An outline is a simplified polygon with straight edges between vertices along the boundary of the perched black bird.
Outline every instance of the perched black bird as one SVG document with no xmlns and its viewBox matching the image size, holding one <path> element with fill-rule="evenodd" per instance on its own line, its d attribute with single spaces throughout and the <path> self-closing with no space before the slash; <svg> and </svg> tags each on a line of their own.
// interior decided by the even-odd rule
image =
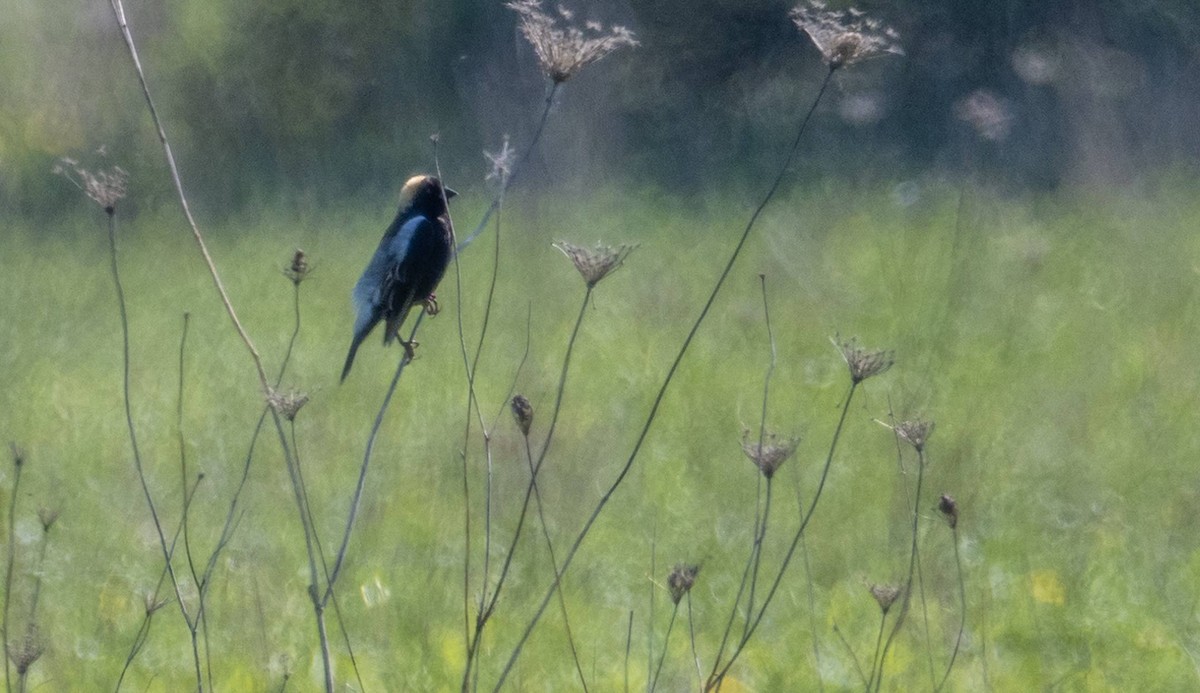
<svg viewBox="0 0 1200 693">
<path fill-rule="evenodd" d="M 422 302 L 435 309 L 432 295 L 443 275 L 454 252 L 453 239 L 446 202 L 457 193 L 444 187 L 437 177 L 422 175 L 409 178 L 401 192 L 401 204 L 398 214 L 385 233 L 373 257 L 353 290 L 356 318 L 353 337 L 341 377 L 343 382 L 351 369 L 357 349 L 378 322 L 385 321 L 384 344 L 388 344 L 395 338 L 413 306 Z M 401 339 L 401 343 L 411 355 L 412 345 Z"/>
</svg>

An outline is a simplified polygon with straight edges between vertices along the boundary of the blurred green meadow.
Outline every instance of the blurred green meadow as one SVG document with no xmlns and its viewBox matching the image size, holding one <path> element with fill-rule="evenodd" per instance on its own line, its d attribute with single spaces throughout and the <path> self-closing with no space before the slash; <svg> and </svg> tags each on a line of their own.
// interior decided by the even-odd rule
<svg viewBox="0 0 1200 693">
<path fill-rule="evenodd" d="M 953 540 L 935 505 L 941 492 L 956 498 L 967 601 L 966 629 L 948 690 L 1186 690 L 1200 685 L 1197 393 L 1200 188 L 1181 176 L 1128 194 L 1097 190 L 1010 198 L 973 184 L 912 181 L 897 187 L 797 186 L 770 204 L 671 386 L 642 453 L 563 579 L 572 631 L 591 689 L 645 688 L 671 615 L 665 576 L 678 561 L 702 565 L 691 595 L 697 653 L 707 675 L 750 549 L 759 474 L 739 448 L 744 429 L 756 437 L 770 357 L 760 276 L 764 277 L 776 348 L 766 428 L 803 441 L 780 471 L 762 569 L 772 576 L 817 480 L 850 381 L 833 336 L 895 351 L 896 366 L 859 388 L 823 497 L 804 539 L 813 593 L 798 558 L 724 690 L 861 689 L 880 618 L 869 584 L 902 583 L 908 569 L 914 458 L 880 421 L 933 419 L 919 529 L 927 621 L 916 603 L 888 659 L 883 689 L 920 690 L 946 667 L 960 620 Z M 684 199 L 662 191 L 611 189 L 583 193 L 514 191 L 495 224 L 462 254 L 438 290 L 441 314 L 422 323 L 417 351 L 383 424 L 337 600 L 363 683 L 369 690 L 453 690 L 464 665 L 464 452 L 471 522 L 470 620 L 481 583 L 486 468 L 477 417 L 469 412 L 459 320 L 470 351 L 478 341 L 498 233 L 500 273 L 475 385 L 483 417 L 493 429 L 492 577 L 514 528 L 529 474 L 506 398 L 513 387 L 534 405 L 533 442 L 545 437 L 566 342 L 584 296 L 583 281 L 552 241 L 637 243 L 625 266 L 599 284 L 584 317 L 552 446 L 538 483 L 559 557 L 627 458 L 664 376 L 756 202 L 755 193 Z M 29 681 L 41 690 L 94 690 L 113 687 L 159 580 L 163 558 L 133 466 L 122 410 L 120 325 L 108 263 L 105 216 L 82 197 L 56 229 L 8 218 L 0 235 L 0 434 L 28 453 L 17 498 L 11 496 L 15 468 L 0 464 L 5 513 L 15 504 L 16 559 L 11 602 L 11 632 L 23 632 L 43 535 L 39 507 L 62 512 L 48 533 L 37 624 L 46 648 Z M 235 307 L 274 374 L 293 329 L 293 286 L 281 270 L 301 247 L 314 267 L 299 289 L 301 328 L 282 386 L 312 397 L 294 421 L 297 448 L 325 550 L 339 540 L 367 436 L 401 351 L 368 339 L 346 384 L 337 384 L 352 322 L 348 293 L 395 209 L 387 199 L 330 207 L 268 206 L 203 226 Z M 242 471 L 263 401 L 250 359 L 228 323 L 179 212 L 166 203 L 118 220 L 121 272 L 130 308 L 133 413 L 153 496 L 168 533 L 180 522 L 184 486 L 203 473 L 189 512 L 190 552 L 207 561 Z M 278 441 L 268 424 L 257 444 L 234 535 L 215 572 L 206 618 L 213 688 L 230 690 L 316 689 L 321 673 L 302 536 Z M 482 648 L 480 684 L 490 688 L 554 575 L 532 515 Z M 173 602 L 160 609 L 124 683 L 132 690 L 182 690 L 195 685 L 188 634 Z M 564 690 L 577 685 L 559 611 L 552 603 L 507 683 L 515 690 Z M 684 620 L 673 631 L 658 687 L 685 691 L 698 685 Z M 459 198 L 453 210 L 460 235 L 474 226 L 489 195 L 481 187 Z M 359 688 L 333 614 L 330 623 L 339 683 Z M 179 427 L 180 341 L 189 314 Z M 190 477 L 181 479 L 180 436 Z"/>
</svg>

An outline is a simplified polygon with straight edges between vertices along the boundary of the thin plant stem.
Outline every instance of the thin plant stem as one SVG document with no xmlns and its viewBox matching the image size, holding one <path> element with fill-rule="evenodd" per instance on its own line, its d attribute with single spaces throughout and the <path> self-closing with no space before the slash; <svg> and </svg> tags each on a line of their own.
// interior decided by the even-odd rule
<svg viewBox="0 0 1200 693">
<path fill-rule="evenodd" d="M 878 670 L 875 676 L 875 691 L 880 690 L 888 651 L 903 624 L 910 605 L 912 588 L 917 560 L 920 513 L 920 502 L 926 461 L 924 447 L 918 447 L 918 465 L 916 489 L 913 511 L 910 556 L 910 562 L 901 609 L 889 633 L 880 656 Z"/>
<path fill-rule="evenodd" d="M 656 690 L 657 682 L 666 657 L 670 638 L 679 609 L 679 603 L 676 602 L 672 610 L 667 630 L 664 639 L 661 653 L 648 690 L 652 693 Z"/>
<path fill-rule="evenodd" d="M 750 589 L 747 601 L 747 616 L 743 638 L 750 629 L 750 618 L 754 611 L 754 599 L 762 553 L 762 547 L 767 530 L 769 514 L 771 507 L 773 483 L 771 477 L 766 480 L 766 498 L 759 533 L 754 542 L 752 574 L 749 585 Z"/>
<path fill-rule="evenodd" d="M 465 686 L 478 651 L 478 645 L 482 632 L 496 605 L 513 559 L 538 475 L 553 438 L 565 393 L 567 379 L 574 350 L 592 293 L 593 286 L 587 286 L 577 318 L 568 341 L 556 391 L 556 396 L 545 440 L 533 469 L 519 516 L 517 527 L 489 602 L 479 613 L 476 618 L 475 630 L 467 651 L 467 660 L 463 680 Z M 561 572 L 556 566 L 554 583 L 557 588 Z M 507 666 L 502 677 L 509 671 Z"/>
<path fill-rule="evenodd" d="M 624 689 L 625 693 L 629 693 L 630 689 L 629 682 L 629 663 L 631 650 L 632 640 L 633 621 L 634 611 L 630 609 L 628 616 L 626 643 L 624 661 Z"/>
<path fill-rule="evenodd" d="M 919 550 L 916 556 L 916 581 L 918 596 L 920 603 L 922 615 L 923 630 L 931 690 L 936 689 L 937 683 L 929 621 L 928 609 L 923 576 L 923 567 Z"/>
<path fill-rule="evenodd" d="M 126 18 L 122 0 L 110 0 L 110 6 L 129 54 L 167 163 L 173 185 L 196 244 L 224 309 L 253 362 L 261 391 L 265 395 L 270 394 L 270 386 L 258 351 L 235 311 L 203 236 L 192 214 L 173 153 L 163 123 L 153 99 L 130 27 Z M 178 596 L 178 587 L 162 533 L 161 526 L 157 526 L 158 531 L 181 612 L 189 623 L 186 606 Z M 286 437 L 278 414 L 272 411 L 272 416 L 284 453 L 285 460 L 290 459 L 290 451 L 286 449 Z M 157 519 L 150 494 L 143 477 L 142 485 L 156 523 Z M 141 477 L 141 465 L 139 457 L 135 453 L 135 462 Z M 327 683 L 332 673 L 327 672 Z M 115 272 L 115 248 L 114 244 L 114 268 Z M 128 361 L 126 357 L 126 371 L 128 371 Z M 196 664 L 199 669 L 198 656 Z"/>
<path fill-rule="evenodd" d="M 553 570 L 558 573 L 558 563 L 545 515 L 538 485 L 537 486 L 531 446 L 528 435 L 524 435 L 526 457 L 531 475 L 531 482 L 537 512 Z M 560 588 L 558 595 L 567 641 L 582 688 L 585 693 L 589 690 L 578 653 L 570 623 L 569 614 L 564 594 Z"/>
<path fill-rule="evenodd" d="M 945 671 L 940 681 L 934 689 L 936 693 L 944 688 L 955 662 L 960 649 L 962 638 L 965 630 L 966 616 L 966 602 L 965 581 L 959 546 L 959 539 L 956 525 L 951 527 L 960 600 L 960 621 L 953 650 Z"/>
<path fill-rule="evenodd" d="M 241 340 L 252 358 L 264 394 L 269 390 L 266 373 L 256 347 L 241 323 L 227 293 L 203 236 L 192 214 L 181 180 L 178 168 L 164 127 L 151 94 L 134 39 L 126 18 L 122 0 L 110 0 L 110 5 L 129 53 L 169 168 L 171 179 L 186 219 L 224 308 Z"/>
<path fill-rule="evenodd" d="M 870 680 L 864 671 L 857 655 L 852 647 L 845 637 L 840 628 L 835 623 L 833 629 L 835 634 L 846 651 L 850 656 L 857 673 L 865 688 L 870 686 Z"/>
<path fill-rule="evenodd" d="M 806 540 L 802 537 L 800 547 L 802 562 L 804 570 L 807 590 L 807 598 L 809 609 L 810 630 L 812 635 L 813 643 L 814 668 L 816 672 L 818 693 L 824 693 L 818 632 L 816 620 L 816 609 L 815 588 L 812 576 L 811 563 Z"/>
<path fill-rule="evenodd" d="M 216 544 L 207 562 L 202 579 L 199 583 L 200 613 L 205 612 L 207 592 L 220 555 L 231 540 L 239 513 L 240 499 L 248 481 L 257 442 L 269 411 L 269 403 L 263 409 L 254 428 L 242 468 L 241 476 L 231 498 L 223 527 Z M 294 324 L 288 346 L 273 385 L 274 388 L 278 388 L 287 370 L 301 327 L 300 286 L 299 282 L 294 282 L 293 301 Z"/>
<path fill-rule="evenodd" d="M 117 680 L 114 690 L 119 691 L 125 676 L 144 644 L 148 636 L 152 619 L 157 610 L 157 606 L 150 608 L 149 604 L 158 604 L 158 595 L 162 588 L 163 583 L 168 577 L 168 568 L 164 565 L 160 572 L 159 578 L 154 591 L 148 598 L 148 604 L 143 621 L 135 637 Z M 184 500 L 184 507 L 181 513 L 181 520 L 174 532 L 170 546 L 170 552 L 173 556 L 182 531 L 182 514 L 187 512 L 202 479 L 198 476 Z"/>
<path fill-rule="evenodd" d="M 807 125 L 829 83 L 833 73 L 833 68 L 827 74 L 813 103 L 803 120 L 782 167 L 764 197 L 751 216 L 698 316 L 681 345 L 655 397 L 642 428 L 626 461 L 613 481 L 603 494 L 566 554 L 561 572 L 566 573 L 591 528 L 627 475 L 638 457 L 651 429 L 657 418 L 658 411 L 680 365 L 691 343 L 705 320 L 751 233 L 760 215 L 774 196 L 789 169 Z M 541 618 L 558 585 L 557 579 L 547 591 L 526 627 L 497 683 L 496 690 L 500 688 L 518 658 L 525 643 Z"/>
<path fill-rule="evenodd" d="M 296 436 L 296 429 L 294 421 L 288 423 L 291 437 L 291 447 L 295 455 L 296 470 L 303 498 L 304 510 L 313 529 L 312 535 L 317 557 L 321 566 L 327 585 L 330 577 L 329 568 L 319 533 L 315 529 L 316 525 L 307 491 L 307 483 L 303 476 L 303 467 L 300 455 L 300 449 Z M 331 602 L 334 608 L 334 613 L 360 690 L 365 690 L 354 651 L 335 592 L 331 592 Z M 322 604 L 323 611 L 326 605 Z"/>
<path fill-rule="evenodd" d="M 885 610 L 881 616 L 880 625 L 878 629 L 874 652 L 871 660 L 872 664 L 871 677 L 867 684 L 866 692 L 870 693 L 871 688 L 876 676 L 876 671 L 882 672 L 882 661 L 879 661 L 880 651 L 885 629 L 887 613 Z"/>
<path fill-rule="evenodd" d="M 335 558 L 327 583 L 325 592 L 320 601 L 324 604 L 329 600 L 344 563 L 352 533 L 364 490 L 368 470 L 374 448 L 383 420 L 404 370 L 411 360 L 406 352 L 401 358 L 375 419 L 368 438 L 354 493 L 352 497 L 342 540 Z M 409 343 L 413 340 L 425 314 L 423 309 L 418 315 L 409 336 Z"/>
<path fill-rule="evenodd" d="M 120 277 L 116 237 L 115 210 L 107 208 L 110 268 L 118 304 L 122 338 L 122 384 L 124 411 L 135 468 L 155 529 L 178 607 L 188 629 L 194 636 L 195 628 L 194 621 L 183 598 L 172 561 L 172 557 L 145 474 L 138 444 L 132 409 L 130 390 L 130 343 L 127 310 L 123 286 Z M 192 641 L 193 659 L 198 690 L 203 691 L 203 677 L 197 644 L 193 636 Z"/>
<path fill-rule="evenodd" d="M 698 686 L 702 689 L 704 683 L 702 668 L 697 648 L 695 633 L 695 624 L 690 589 L 686 594 L 687 604 L 690 647 L 693 661 L 696 669 Z"/>
<path fill-rule="evenodd" d="M 48 549 L 50 533 L 50 528 L 44 526 L 41 545 L 39 548 L 39 554 L 36 568 L 34 584 L 31 600 L 29 622 L 31 628 L 37 621 L 37 615 L 39 604 L 41 590 L 43 582 L 43 574 L 46 554 Z"/>
<path fill-rule="evenodd" d="M 11 664 L 8 654 L 10 650 L 9 635 L 11 597 L 15 564 L 15 516 L 22 472 L 25 462 L 23 453 L 18 449 L 15 443 L 10 443 L 14 466 L 14 480 L 8 508 L 7 547 L 4 586 L 3 617 L 2 631 L 5 663 L 6 690 L 11 690 Z"/>
<path fill-rule="evenodd" d="M 760 473 L 757 478 L 754 526 L 752 537 L 751 551 L 746 562 L 736 595 L 731 606 L 730 611 L 714 661 L 719 662 L 728 644 L 730 635 L 746 590 L 758 546 L 757 540 L 762 506 L 762 494 L 763 478 Z M 749 623 L 750 615 L 748 611 L 747 616 L 747 626 Z"/>
<path fill-rule="evenodd" d="M 770 350 L 770 357 L 764 378 L 762 403 L 759 427 L 758 451 L 761 455 L 766 436 L 766 425 L 769 403 L 770 385 L 777 361 L 777 350 L 770 319 L 769 304 L 765 274 L 759 274 L 763 304 L 764 319 Z M 743 634 L 749 629 L 750 616 L 754 611 L 755 593 L 762 553 L 762 545 L 765 538 L 771 502 L 771 477 L 768 477 L 765 507 L 761 517 L 761 525 L 757 528 L 752 555 L 753 566 L 749 586 L 749 593 L 747 601 L 747 617 Z"/>
<path fill-rule="evenodd" d="M 186 441 L 183 425 L 185 390 L 185 370 L 187 338 L 189 332 L 190 314 L 184 312 L 178 356 L 178 386 L 176 408 L 176 429 L 180 463 L 180 487 L 183 509 L 181 515 L 180 527 L 184 546 L 184 554 L 189 574 L 198 590 L 201 584 L 191 547 L 189 524 L 190 507 Z M 193 651 L 200 651 L 198 640 L 199 635 L 198 630 L 203 624 L 204 660 L 209 688 L 212 689 L 212 678 L 211 657 L 208 645 L 207 630 L 204 610 L 199 602 L 196 607 L 195 617 L 188 625 Z M 198 681 L 198 688 L 203 689 L 202 682 Z"/>
<path fill-rule="evenodd" d="M 452 256 L 455 278 L 456 322 L 460 348 L 468 387 L 461 459 L 464 533 L 463 552 L 463 601 L 464 639 L 468 652 L 472 652 L 470 618 L 471 532 L 470 475 L 469 454 L 473 411 L 479 410 L 475 387 L 475 374 L 489 322 L 498 271 L 500 235 L 500 222 L 497 214 L 496 250 L 493 260 L 492 274 L 474 360 L 468 356 L 463 315 L 463 290 L 461 266 L 458 255 L 458 246 L 448 201 L 443 190 L 443 200 L 453 245 L 456 249 Z M 492 470 L 489 432 L 479 411 L 487 462 L 485 498 L 485 533 L 483 553 L 482 587 L 479 591 L 478 613 L 482 613 L 488 596 L 489 567 L 491 548 L 491 504 Z M 436 176 L 442 181 L 439 151 L 440 137 L 433 137 Z M 463 692 L 467 691 L 467 678 L 463 677 Z"/>
<path fill-rule="evenodd" d="M 319 573 L 317 567 L 317 556 L 315 528 L 305 500 L 305 490 L 297 458 L 294 452 L 285 456 L 285 464 L 292 487 L 296 506 L 303 532 L 310 579 L 308 591 L 315 616 L 324 675 L 325 693 L 332 693 L 335 687 L 324 611 L 324 604 L 321 598 Z M 291 450 L 280 422 L 281 444 L 285 450 Z M 278 419 L 278 413 L 273 406 L 270 413 Z"/>
<path fill-rule="evenodd" d="M 652 577 L 647 583 L 648 595 L 648 604 L 646 634 L 647 677 L 646 688 L 650 690 L 651 682 L 651 674 L 654 664 L 654 650 L 653 643 L 654 631 L 653 624 L 655 612 L 656 585 Z M 656 559 L 657 555 L 657 521 L 655 521 L 652 527 L 652 534 L 650 548 L 650 567 L 649 576 L 657 575 Z"/>
</svg>

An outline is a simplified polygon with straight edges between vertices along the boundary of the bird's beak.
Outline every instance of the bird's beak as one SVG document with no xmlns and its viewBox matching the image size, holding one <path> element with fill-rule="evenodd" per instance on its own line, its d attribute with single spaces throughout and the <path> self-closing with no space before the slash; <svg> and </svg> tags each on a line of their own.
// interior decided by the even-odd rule
<svg viewBox="0 0 1200 693">
<path fill-rule="evenodd" d="M 452 189 L 447 187 L 443 187 L 445 198 L 448 200 L 458 195 L 456 191 Z"/>
</svg>

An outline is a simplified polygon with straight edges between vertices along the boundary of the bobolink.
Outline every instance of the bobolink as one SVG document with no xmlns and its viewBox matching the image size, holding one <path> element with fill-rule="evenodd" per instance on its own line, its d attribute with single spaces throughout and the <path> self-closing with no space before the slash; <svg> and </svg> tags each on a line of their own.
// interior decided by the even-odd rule
<svg viewBox="0 0 1200 693">
<path fill-rule="evenodd" d="M 341 377 L 343 382 L 350 371 L 358 347 L 379 321 L 385 321 L 384 344 L 389 344 L 395 338 L 412 307 L 420 302 L 433 306 L 432 294 L 442 277 L 454 252 L 453 239 L 446 202 L 457 193 L 444 187 L 436 177 L 423 175 L 409 178 L 401 192 L 401 204 L 398 214 L 383 236 L 375 253 L 353 290 L 356 318 L 353 337 Z M 410 354 L 412 345 L 401 339 L 401 343 Z"/>
</svg>

